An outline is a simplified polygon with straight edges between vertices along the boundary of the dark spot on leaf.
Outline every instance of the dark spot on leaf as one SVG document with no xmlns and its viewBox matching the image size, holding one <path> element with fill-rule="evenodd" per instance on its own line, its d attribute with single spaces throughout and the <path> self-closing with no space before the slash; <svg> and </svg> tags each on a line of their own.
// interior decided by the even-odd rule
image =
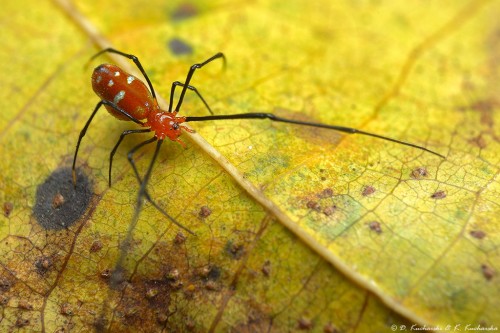
<svg viewBox="0 0 500 333">
<path fill-rule="evenodd" d="M 33 308 L 32 304 L 30 304 L 27 300 L 21 299 L 18 303 L 18 308 L 25 310 L 32 310 Z"/>
<path fill-rule="evenodd" d="M 374 231 L 379 234 L 383 232 L 382 231 L 380 223 L 376 221 L 371 221 L 373 222 L 369 222 L 368 225 L 371 230 Z"/>
<path fill-rule="evenodd" d="M 486 233 L 484 231 L 480 230 L 472 230 L 471 232 L 470 230 L 470 235 L 475 238 L 479 239 L 483 239 L 486 235 Z"/>
<path fill-rule="evenodd" d="M 331 188 L 327 188 L 322 191 L 323 192 L 318 193 L 318 198 L 322 199 L 329 198 L 333 196 L 333 190 Z"/>
<path fill-rule="evenodd" d="M 491 267 L 485 264 L 482 264 L 481 267 L 483 274 L 483 275 L 488 281 L 492 279 L 496 274 L 495 270 Z"/>
<path fill-rule="evenodd" d="M 233 259 L 238 260 L 245 254 L 245 249 L 243 245 L 241 244 L 236 244 L 229 241 L 226 246 L 227 251 Z"/>
<path fill-rule="evenodd" d="M 198 10 L 193 4 L 186 2 L 185 3 L 181 3 L 174 11 L 171 16 L 172 20 L 177 21 L 185 19 L 194 16 L 198 14 Z"/>
<path fill-rule="evenodd" d="M 205 218 L 211 215 L 212 211 L 209 207 L 205 206 L 203 206 L 200 208 L 199 217 L 204 218 Z"/>
<path fill-rule="evenodd" d="M 49 271 L 53 264 L 53 262 L 52 258 L 46 256 L 42 256 L 37 258 L 34 264 L 37 271 L 39 275 L 43 276 L 44 275 Z"/>
<path fill-rule="evenodd" d="M 173 38 L 168 42 L 168 46 L 171 52 L 175 55 L 185 55 L 192 54 L 193 52 L 193 48 L 187 43 L 181 39 L 177 38 Z"/>
<path fill-rule="evenodd" d="M 331 323 L 327 323 L 323 328 L 323 332 L 326 333 L 339 333 L 339 331 L 337 327 Z"/>
<path fill-rule="evenodd" d="M 372 186 L 365 186 L 363 189 L 362 194 L 363 196 L 367 196 L 372 194 L 375 193 L 376 189 Z"/>
<path fill-rule="evenodd" d="M 100 251 L 103 247 L 103 243 L 99 240 L 95 240 L 92 244 L 89 250 L 92 254 L 93 253 Z"/>
<path fill-rule="evenodd" d="M 478 135 L 480 136 L 474 137 L 469 139 L 468 142 L 482 149 L 484 149 L 487 145 L 486 141 L 485 140 L 482 135 Z"/>
<path fill-rule="evenodd" d="M 175 237 L 174 239 L 174 243 L 177 245 L 183 244 L 186 240 L 186 236 L 181 232 L 178 232 Z"/>
<path fill-rule="evenodd" d="M 2 306 L 7 304 L 9 300 L 9 297 L 5 296 L 7 295 L 0 294 L 0 305 L 2 305 Z"/>
<path fill-rule="evenodd" d="M 298 320 L 298 329 L 301 330 L 308 330 L 312 329 L 313 325 L 312 321 L 309 319 L 303 317 Z"/>
<path fill-rule="evenodd" d="M 13 210 L 13 206 L 14 207 L 12 202 L 5 202 L 3 206 L 4 216 L 8 218 Z"/>
<path fill-rule="evenodd" d="M 220 268 L 216 266 L 211 266 L 209 270 L 207 276 L 206 274 L 206 279 L 210 280 L 214 280 L 214 281 L 219 279 L 221 275 L 221 270 Z"/>
<path fill-rule="evenodd" d="M 6 277 L 0 277 L 0 290 L 1 292 L 5 292 L 8 291 L 12 287 L 13 283 L 11 280 Z"/>
<path fill-rule="evenodd" d="M 15 326 L 19 328 L 21 328 L 29 325 L 30 323 L 31 322 L 27 319 L 22 318 L 18 318 L 15 323 Z"/>
<path fill-rule="evenodd" d="M 438 191 L 431 195 L 431 198 L 436 199 L 442 199 L 446 197 L 446 192 L 441 190 L 439 191 Z"/>
<path fill-rule="evenodd" d="M 335 205 L 327 207 L 323 210 L 323 214 L 327 215 L 325 216 L 330 216 L 334 214 L 337 209 L 337 206 Z"/>
<path fill-rule="evenodd" d="M 65 316 L 71 316 L 73 315 L 73 311 L 71 305 L 68 303 L 63 303 L 60 308 L 60 313 Z"/>
<path fill-rule="evenodd" d="M 308 208 L 316 211 L 320 211 L 321 209 L 321 208 L 318 202 L 316 201 L 311 200 L 309 201 L 308 201 L 306 205 L 307 207 Z"/>
<path fill-rule="evenodd" d="M 415 179 L 421 179 L 427 177 L 428 175 L 427 169 L 424 167 L 417 167 L 412 171 L 410 176 Z"/>
<path fill-rule="evenodd" d="M 108 324 L 108 320 L 105 318 L 101 316 L 95 320 L 94 325 L 96 332 L 105 332 Z"/>
<path fill-rule="evenodd" d="M 266 260 L 263 265 L 261 269 L 261 270 L 264 275 L 264 276 L 269 277 L 271 272 L 271 264 L 270 260 Z"/>
<path fill-rule="evenodd" d="M 71 168 L 62 168 L 55 171 L 46 179 L 44 183 L 38 186 L 36 196 L 36 202 L 33 209 L 33 213 L 37 221 L 43 228 L 51 230 L 58 230 L 70 227 L 84 214 L 92 198 L 92 186 L 90 182 L 83 172 L 78 171 L 76 188 L 73 186 Z"/>
</svg>

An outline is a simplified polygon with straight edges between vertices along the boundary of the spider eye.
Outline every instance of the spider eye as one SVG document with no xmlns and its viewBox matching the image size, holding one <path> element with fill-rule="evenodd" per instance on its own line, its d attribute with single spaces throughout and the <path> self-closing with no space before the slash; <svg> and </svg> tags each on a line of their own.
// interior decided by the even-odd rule
<svg viewBox="0 0 500 333">
<path fill-rule="evenodd" d="M 179 128 L 179 124 L 177 123 L 173 123 L 172 127 L 174 128 L 172 129 L 178 130 Z"/>
</svg>

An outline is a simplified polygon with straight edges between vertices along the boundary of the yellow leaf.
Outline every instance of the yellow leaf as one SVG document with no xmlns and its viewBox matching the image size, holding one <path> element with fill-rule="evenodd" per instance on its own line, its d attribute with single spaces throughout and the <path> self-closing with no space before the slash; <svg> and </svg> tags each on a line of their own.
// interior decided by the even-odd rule
<svg viewBox="0 0 500 333">
<path fill-rule="evenodd" d="M 63 0 L 35 5 L 23 0 L 5 2 L 0 15 L 4 30 L 1 56 L 3 113 L 0 119 L 0 202 L 5 210 L 0 220 L 0 325 L 1 331 L 174 331 L 291 331 L 348 332 L 399 331 L 418 325 L 442 330 L 499 327 L 498 240 L 498 94 L 499 52 L 498 1 L 401 2 L 369 3 L 346 1 L 237 3 L 200 1 L 188 2 L 141 1 L 71 2 Z M 187 235 L 146 202 L 131 236 L 131 248 L 122 251 L 133 217 L 139 187 L 125 154 L 152 134 L 127 137 L 114 158 L 112 187 L 107 188 L 109 153 L 122 131 L 137 127 L 110 117 L 106 111 L 99 111 L 80 147 L 78 192 L 72 192 L 70 169 L 78 134 L 98 101 L 90 86 L 91 67 L 109 61 L 136 73 L 132 63 L 123 58 L 102 56 L 84 67 L 91 55 L 107 45 L 139 56 L 159 95 L 168 101 L 172 81 L 184 79 L 189 67 L 222 50 L 228 59 L 226 70 L 216 61 L 197 71 L 192 81 L 216 114 L 272 112 L 283 117 L 353 127 L 421 145 L 446 156 L 446 160 L 412 148 L 377 139 L 260 120 L 237 120 L 191 123 L 197 134 L 183 136 L 187 149 L 169 141 L 164 144 L 148 187 L 149 194 L 177 220 L 197 234 Z M 188 93 L 181 112 L 185 115 L 207 115 L 207 111 L 194 94 Z M 135 154 L 140 173 L 144 175 L 154 150 L 151 146 Z M 93 194 L 83 216 L 78 210 L 85 206 L 85 176 Z M 109 278 L 122 254 L 121 280 Z M 81 217 L 72 225 L 66 209 Z M 69 225 L 55 227 L 56 215 Z"/>
</svg>

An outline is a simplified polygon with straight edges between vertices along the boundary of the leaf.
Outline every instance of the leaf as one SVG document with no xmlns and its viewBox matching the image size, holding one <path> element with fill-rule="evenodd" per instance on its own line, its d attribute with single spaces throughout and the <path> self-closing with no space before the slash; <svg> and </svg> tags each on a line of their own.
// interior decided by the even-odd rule
<svg viewBox="0 0 500 333">
<path fill-rule="evenodd" d="M 498 1 L 402 3 L 394 1 L 383 4 L 352 2 L 281 3 L 171 2 L 42 3 L 38 5 L 9 1 L 3 5 L 2 20 L 7 31 L 1 56 L 4 110 L 0 118 L 1 196 L 5 216 L 1 217 L 0 327 L 4 330 L 49 331 L 63 330 L 176 331 L 384 331 L 420 324 L 437 329 L 498 326 L 499 285 L 498 281 L 498 125 Z M 270 112 L 298 119 L 350 126 L 419 144 L 447 156 L 444 160 L 414 149 L 372 138 L 255 120 L 194 123 L 197 134 L 186 137 L 187 150 L 174 143 L 165 144 L 149 185 L 150 194 L 178 220 L 197 233 L 183 238 L 179 230 L 148 204 L 141 213 L 123 268 L 123 280 L 113 286 L 108 277 L 117 262 L 133 213 L 138 187 L 125 156 L 131 148 L 146 137 L 127 138 L 114 160 L 112 188 L 107 187 L 108 154 L 123 130 L 135 127 L 99 112 L 82 143 L 78 163 L 92 183 L 94 195 L 83 217 L 65 230 L 45 230 L 34 217 L 37 189 L 55 171 L 70 167 L 78 134 L 98 100 L 88 85 L 91 67 L 81 70 L 94 52 L 88 39 L 103 47 L 108 39 L 114 47 L 138 55 L 160 96 L 169 97 L 171 81 L 184 80 L 188 66 L 223 50 L 229 60 L 225 71 L 217 62 L 197 71 L 193 82 L 217 113 Z M 189 94 L 181 112 L 191 115 L 206 115 L 206 110 L 194 95 Z M 138 168 L 143 172 L 148 166 L 152 148 L 137 153 Z M 131 71 L 134 67 L 121 58 L 112 61 Z M 62 197 L 44 198 L 57 207 Z M 112 60 L 102 56 L 91 65 Z"/>
</svg>

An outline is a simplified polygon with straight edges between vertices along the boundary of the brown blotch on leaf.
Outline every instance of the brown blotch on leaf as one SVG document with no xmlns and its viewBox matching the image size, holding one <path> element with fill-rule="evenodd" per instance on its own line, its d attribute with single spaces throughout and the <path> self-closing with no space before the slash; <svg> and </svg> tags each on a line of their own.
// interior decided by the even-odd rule
<svg viewBox="0 0 500 333">
<path fill-rule="evenodd" d="M 324 209 L 323 210 L 323 214 L 327 215 L 325 216 L 330 216 L 334 214 L 337 209 L 337 206 L 335 205 L 327 207 Z"/>
<path fill-rule="evenodd" d="M 2 306 L 7 304 L 9 300 L 9 297 L 5 296 L 7 295 L 0 294 L 0 305 L 2 305 Z"/>
<path fill-rule="evenodd" d="M 317 194 L 318 198 L 323 199 L 332 197 L 334 193 L 332 189 L 330 188 L 326 188 L 321 192 Z"/>
<path fill-rule="evenodd" d="M 379 234 L 382 233 L 382 229 L 380 223 L 377 221 L 371 221 L 373 222 L 369 222 L 368 225 L 371 230 L 374 231 Z"/>
<path fill-rule="evenodd" d="M 265 277 L 269 277 L 271 272 L 271 264 L 270 260 L 266 260 L 263 265 L 261 269 L 261 271 Z"/>
<path fill-rule="evenodd" d="M 14 207 L 12 202 L 4 202 L 3 207 L 4 216 L 8 218 L 13 210 L 13 206 Z"/>
<path fill-rule="evenodd" d="M 15 323 L 15 326 L 18 328 L 20 328 L 28 326 L 30 323 L 31 322 L 27 319 L 23 318 L 18 318 Z"/>
<path fill-rule="evenodd" d="M 174 243 L 177 245 L 183 244 L 186 240 L 187 239 L 185 235 L 181 232 L 178 232 L 175 237 L 174 239 Z"/>
<path fill-rule="evenodd" d="M 298 329 L 301 330 L 309 330 L 313 328 L 313 324 L 311 320 L 303 317 L 298 320 Z"/>
<path fill-rule="evenodd" d="M 376 189 L 372 186 L 368 185 L 363 188 L 362 194 L 363 196 L 367 196 L 372 194 L 376 192 Z"/>
<path fill-rule="evenodd" d="M 481 267 L 483 275 L 486 279 L 486 280 L 490 281 L 496 274 L 495 270 L 491 267 L 485 264 L 482 264 Z"/>
<path fill-rule="evenodd" d="M 475 238 L 479 239 L 483 239 L 486 235 L 486 233 L 484 231 L 480 230 L 472 230 L 471 232 L 470 230 L 470 235 Z"/>
<path fill-rule="evenodd" d="M 245 249 L 244 245 L 240 244 L 235 244 L 230 241 L 227 245 L 227 251 L 231 256 L 233 259 L 237 260 L 241 259 L 244 255 L 245 253 Z"/>
<path fill-rule="evenodd" d="M 89 250 L 92 254 L 93 253 L 100 251 L 103 247 L 103 243 L 99 240 L 95 240 L 92 244 Z"/>
<path fill-rule="evenodd" d="M 65 316 L 71 316 L 73 315 L 73 311 L 71 305 L 68 303 L 63 303 L 60 308 L 60 313 Z"/>
<path fill-rule="evenodd" d="M 428 176 L 428 172 L 426 168 L 424 167 L 417 167 L 412 171 L 410 176 L 415 179 L 420 179 L 424 178 Z"/>
<path fill-rule="evenodd" d="M 5 292 L 9 290 L 10 290 L 13 285 L 13 282 L 9 279 L 5 277 L 0 277 L 0 290 L 1 292 Z"/>
<path fill-rule="evenodd" d="M 446 192 L 441 190 L 439 191 L 438 191 L 431 195 L 431 198 L 436 199 L 442 199 L 446 197 Z"/>
<path fill-rule="evenodd" d="M 37 258 L 34 264 L 37 271 L 39 275 L 44 275 L 49 271 L 53 264 L 53 262 L 52 258 L 46 256 L 42 256 L 42 257 Z"/>
<path fill-rule="evenodd" d="M 32 304 L 30 304 L 27 300 L 21 299 L 18 303 L 18 308 L 25 310 L 32 310 L 33 308 Z"/>
<path fill-rule="evenodd" d="M 211 215 L 212 211 L 210 208 L 206 206 L 202 206 L 198 215 L 202 218 L 205 218 Z"/>
<path fill-rule="evenodd" d="M 323 328 L 323 332 L 326 333 L 339 333 L 339 331 L 336 326 L 331 323 L 327 323 Z"/>
<path fill-rule="evenodd" d="M 482 135 L 478 135 L 480 136 L 474 137 L 469 139 L 468 142 L 482 149 L 486 148 L 487 144 L 485 140 Z"/>
<path fill-rule="evenodd" d="M 316 201 L 311 200 L 309 201 L 308 201 L 306 205 L 307 207 L 308 208 L 316 211 L 320 211 L 321 209 L 321 208 L 318 202 Z"/>
</svg>

